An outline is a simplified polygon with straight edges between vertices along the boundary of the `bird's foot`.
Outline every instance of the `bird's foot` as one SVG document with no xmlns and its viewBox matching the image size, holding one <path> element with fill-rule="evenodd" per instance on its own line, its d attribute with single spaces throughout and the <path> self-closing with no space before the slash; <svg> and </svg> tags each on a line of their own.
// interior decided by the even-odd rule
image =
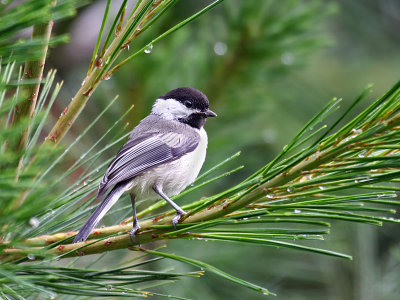
<svg viewBox="0 0 400 300">
<path fill-rule="evenodd" d="M 137 221 L 133 226 L 132 230 L 129 233 L 130 238 L 132 242 L 134 245 L 138 245 L 138 244 L 135 240 L 135 235 L 137 231 L 141 228 L 138 223 Z"/>
<path fill-rule="evenodd" d="M 176 226 L 179 222 L 182 216 L 186 215 L 187 214 L 184 210 L 180 209 L 182 210 L 178 210 L 176 215 L 172 220 L 172 224 L 175 230 L 177 229 Z"/>
</svg>

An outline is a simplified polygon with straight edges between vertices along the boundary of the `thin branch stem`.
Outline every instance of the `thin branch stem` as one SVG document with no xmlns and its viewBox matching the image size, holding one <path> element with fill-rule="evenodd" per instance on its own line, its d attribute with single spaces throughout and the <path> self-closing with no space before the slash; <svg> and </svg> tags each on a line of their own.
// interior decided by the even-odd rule
<svg viewBox="0 0 400 300">
<path fill-rule="evenodd" d="M 15 124 L 25 117 L 31 118 L 35 111 L 37 101 L 46 58 L 49 43 L 54 22 L 51 21 L 45 24 L 36 25 L 33 29 L 32 38 L 43 38 L 44 45 L 41 51 L 42 55 L 38 60 L 26 62 L 23 75 L 22 80 L 32 79 L 37 80 L 37 83 L 30 85 L 22 85 L 20 93 L 25 96 L 26 94 L 26 100 L 16 106 L 13 123 Z M 18 149 L 24 149 L 27 143 L 30 130 L 30 126 L 28 126 L 21 134 L 20 143 L 19 141 Z M 54 6 L 57 1 L 53 1 L 51 5 Z"/>
<path fill-rule="evenodd" d="M 90 97 L 101 81 L 103 76 L 106 72 L 108 67 L 114 62 L 121 50 L 121 46 L 126 38 L 126 36 L 134 23 L 138 21 L 137 18 L 141 13 L 142 16 L 152 1 L 147 2 L 143 1 L 137 8 L 133 16 L 128 20 L 118 36 L 113 41 L 107 50 L 106 50 L 102 59 L 105 63 L 105 65 L 96 66 L 82 83 L 81 87 L 72 99 L 66 110 L 66 113 L 60 117 L 46 138 L 46 142 L 52 142 L 56 144 L 62 139 L 85 106 Z"/>
<path fill-rule="evenodd" d="M 82 83 L 81 87 L 71 101 L 66 110 L 65 114 L 61 116 L 50 132 L 46 139 L 47 142 L 51 141 L 56 144 L 61 140 L 72 125 L 85 106 L 90 97 L 101 81 L 103 79 L 107 79 L 120 67 L 135 57 L 139 54 L 144 52 L 149 46 L 172 33 L 200 16 L 224 0 L 217 0 L 190 17 L 181 22 L 165 32 L 153 40 L 147 45 L 115 66 L 111 71 L 109 71 L 116 59 L 124 48 L 136 37 L 142 32 L 144 28 L 149 28 L 144 23 L 148 22 L 149 25 L 152 21 L 165 11 L 164 7 L 169 8 L 176 2 L 174 1 L 167 2 L 150 0 L 148 1 L 141 1 L 137 6 L 134 12 L 129 18 L 122 29 L 118 34 L 111 44 L 103 54 L 104 49 L 98 58 L 102 60 L 102 64 L 98 64 L 89 74 Z M 153 14 L 158 11 L 159 6 L 161 13 L 152 18 Z M 139 31 L 136 30 L 141 26 L 145 26 Z M 109 35 L 105 42 L 106 46 L 110 35 Z M 122 15 L 124 8 L 123 4 L 121 13 Z"/>
<path fill-rule="evenodd" d="M 216 0 L 216 1 L 212 3 L 200 11 L 188 18 L 174 26 L 157 37 L 133 54 L 125 59 L 114 67 L 107 73 L 111 76 L 114 72 L 137 56 L 144 53 L 146 49 L 152 48 L 155 43 L 169 35 L 202 15 L 220 3 L 225 0 Z"/>
</svg>

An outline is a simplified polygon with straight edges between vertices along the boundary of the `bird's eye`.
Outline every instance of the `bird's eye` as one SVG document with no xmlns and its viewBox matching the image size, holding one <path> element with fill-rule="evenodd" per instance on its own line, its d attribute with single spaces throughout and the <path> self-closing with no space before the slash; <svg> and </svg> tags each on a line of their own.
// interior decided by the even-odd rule
<svg viewBox="0 0 400 300">
<path fill-rule="evenodd" d="M 187 108 L 191 108 L 192 106 L 192 102 L 191 102 L 187 100 L 187 101 L 184 102 L 184 104 Z"/>
</svg>

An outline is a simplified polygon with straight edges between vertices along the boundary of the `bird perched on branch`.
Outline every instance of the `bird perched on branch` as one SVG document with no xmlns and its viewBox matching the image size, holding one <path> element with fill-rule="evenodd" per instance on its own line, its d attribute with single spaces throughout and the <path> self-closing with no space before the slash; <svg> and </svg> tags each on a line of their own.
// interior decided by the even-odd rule
<svg viewBox="0 0 400 300">
<path fill-rule="evenodd" d="M 130 237 L 133 243 L 135 234 L 140 227 L 137 219 L 135 203 L 138 200 L 163 198 L 178 212 L 171 222 L 175 229 L 180 218 L 187 213 L 169 198 L 178 194 L 196 179 L 205 159 L 208 140 L 206 132 L 203 127 L 208 117 L 217 117 L 215 113 L 209 109 L 209 102 L 206 96 L 198 90 L 188 87 L 182 87 L 173 90 L 156 99 L 150 114 L 141 121 L 132 131 L 128 140 L 110 164 L 99 186 L 97 198 L 103 197 L 110 188 L 110 191 L 80 230 L 73 243 L 85 241 L 95 227 L 109 210 L 124 193 L 129 193 L 131 198 L 133 213 L 133 228 L 130 232 Z"/>
</svg>

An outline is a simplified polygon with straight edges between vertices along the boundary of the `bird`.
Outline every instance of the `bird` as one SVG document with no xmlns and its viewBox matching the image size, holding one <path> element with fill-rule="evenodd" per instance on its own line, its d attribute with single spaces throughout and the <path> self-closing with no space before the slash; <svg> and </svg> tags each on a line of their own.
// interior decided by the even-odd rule
<svg viewBox="0 0 400 300">
<path fill-rule="evenodd" d="M 96 198 L 101 198 L 106 195 L 75 237 L 73 243 L 84 242 L 104 216 L 123 194 L 129 193 L 132 205 L 133 227 L 129 234 L 131 241 L 135 244 L 135 234 L 140 228 L 136 213 L 136 201 L 143 200 L 165 199 L 176 211 L 176 215 L 172 220 L 172 224 L 175 229 L 182 216 L 187 213 L 169 197 L 177 195 L 196 179 L 205 160 L 208 141 L 208 137 L 204 127 L 207 118 L 218 116 L 209 107 L 209 101 L 205 94 L 193 87 L 179 87 L 156 99 L 149 115 L 144 118 L 131 132 L 128 140 L 110 163 L 99 185 Z"/>
</svg>

